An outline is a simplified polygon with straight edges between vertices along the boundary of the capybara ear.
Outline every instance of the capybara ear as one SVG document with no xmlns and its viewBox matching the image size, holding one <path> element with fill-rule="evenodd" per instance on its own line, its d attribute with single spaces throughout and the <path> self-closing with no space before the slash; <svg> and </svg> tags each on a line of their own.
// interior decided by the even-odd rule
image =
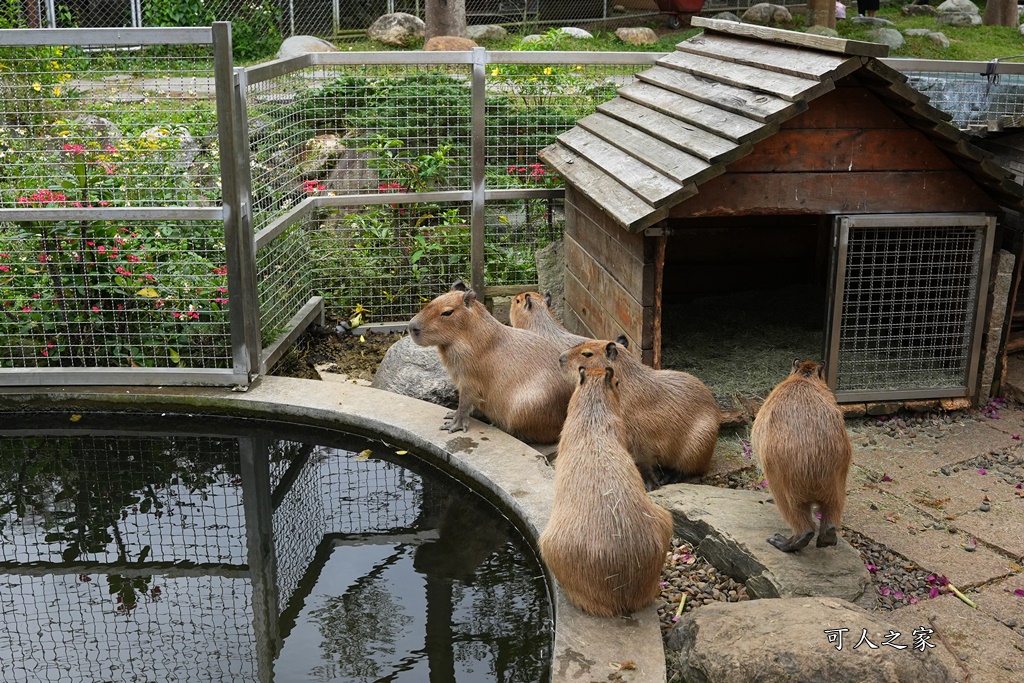
<svg viewBox="0 0 1024 683">
<path fill-rule="evenodd" d="M 470 289 L 464 290 L 463 298 L 464 302 L 467 307 L 471 306 L 476 299 L 476 292 Z"/>
<path fill-rule="evenodd" d="M 614 375 L 614 371 L 612 367 L 606 367 L 605 372 L 605 382 L 606 386 L 610 388 L 614 387 L 614 383 L 613 381 Z"/>
<path fill-rule="evenodd" d="M 799 370 L 801 363 L 800 359 L 794 359 L 791 369 L 791 374 L 795 373 Z"/>
<path fill-rule="evenodd" d="M 580 377 L 580 384 L 581 386 L 584 382 L 586 375 L 586 369 L 583 367 L 579 367 L 578 370 Z"/>
<path fill-rule="evenodd" d="M 822 361 L 817 364 L 817 373 L 820 380 L 825 381 L 826 361 Z"/>
<path fill-rule="evenodd" d="M 552 302 L 552 297 L 550 293 L 550 292 L 544 294 L 544 300 L 546 305 L 550 307 Z"/>
<path fill-rule="evenodd" d="M 456 280 L 451 286 L 451 291 L 466 291 L 469 289 L 465 282 L 461 280 Z"/>
<path fill-rule="evenodd" d="M 618 352 L 616 342 L 609 342 L 606 346 L 606 356 L 608 360 L 616 360 Z"/>
<path fill-rule="evenodd" d="M 524 305 L 526 310 L 532 310 L 532 301 L 529 293 L 524 294 Z"/>
<path fill-rule="evenodd" d="M 624 334 L 620 334 L 614 341 L 625 348 L 629 348 L 629 340 Z"/>
</svg>

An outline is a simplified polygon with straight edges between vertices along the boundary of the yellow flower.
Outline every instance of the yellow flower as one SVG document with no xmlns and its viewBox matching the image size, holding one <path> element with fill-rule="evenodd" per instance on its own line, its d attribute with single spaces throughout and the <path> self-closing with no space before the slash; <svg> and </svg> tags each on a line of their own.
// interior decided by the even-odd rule
<svg viewBox="0 0 1024 683">
<path fill-rule="evenodd" d="M 38 82 L 34 82 L 31 87 L 34 91 L 39 92 L 41 91 L 41 84 Z"/>
<path fill-rule="evenodd" d="M 577 70 L 582 70 L 582 66 L 580 65 L 576 65 L 575 68 Z"/>
<path fill-rule="evenodd" d="M 58 87 L 54 87 L 53 90 L 53 95 L 59 97 L 61 94 L 61 89 Z"/>
<path fill-rule="evenodd" d="M 491 76 L 495 76 L 499 75 L 500 71 L 499 67 L 494 67 L 491 72 Z"/>
<path fill-rule="evenodd" d="M 551 75 L 553 71 L 551 67 L 548 67 L 544 69 L 543 72 L 545 75 Z"/>
</svg>

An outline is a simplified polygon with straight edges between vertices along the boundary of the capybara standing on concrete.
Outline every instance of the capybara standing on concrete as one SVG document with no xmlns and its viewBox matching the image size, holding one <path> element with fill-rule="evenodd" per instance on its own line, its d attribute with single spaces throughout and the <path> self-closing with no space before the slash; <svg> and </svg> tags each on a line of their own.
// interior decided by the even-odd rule
<svg viewBox="0 0 1024 683">
<path fill-rule="evenodd" d="M 767 541 L 784 552 L 792 552 L 806 547 L 815 532 L 812 507 L 817 506 L 822 516 L 816 544 L 819 548 L 837 544 L 836 527 L 840 524 L 846 496 L 846 480 L 852 457 L 852 445 L 844 424 L 843 414 L 824 379 L 824 363 L 795 360 L 789 377 L 774 388 L 758 411 L 751 432 L 752 447 L 781 515 L 793 530 L 792 538 L 777 533 Z"/>
<path fill-rule="evenodd" d="M 579 384 L 572 397 L 558 447 L 555 469 L 553 506 L 550 519 L 538 542 L 541 556 L 571 602 L 585 612 L 606 617 L 626 615 L 647 606 L 657 597 L 664 558 L 669 548 L 673 525 L 670 513 L 651 502 L 625 444 L 625 427 L 620 411 L 619 384 L 611 367 L 579 368 Z"/>
<path fill-rule="evenodd" d="M 721 412 L 711 391 L 697 378 L 687 373 L 668 370 L 653 370 L 625 351 L 626 339 L 623 335 L 618 342 L 598 340 L 589 341 L 561 353 L 560 363 L 572 376 L 581 368 L 612 366 L 622 383 L 622 399 L 629 412 L 626 420 L 627 446 L 649 490 L 662 484 L 679 481 L 682 477 L 703 474 L 708 470 L 717 439 L 721 417 Z M 656 467 L 661 469 L 661 477 L 656 472 Z"/>
<path fill-rule="evenodd" d="M 476 294 L 460 281 L 455 283 L 451 291 L 432 300 L 410 322 L 408 328 L 415 343 L 422 346 L 437 346 L 441 360 L 459 391 L 459 408 L 446 416 L 447 423 L 441 427 L 451 432 L 468 429 L 468 419 L 474 408 L 482 412 L 498 427 L 521 439 L 541 443 L 552 443 L 558 440 L 572 389 L 566 382 L 558 363 L 558 349 L 539 335 L 503 325 L 476 299 Z"/>
<path fill-rule="evenodd" d="M 574 334 L 570 332 L 558 322 L 550 308 L 550 294 L 542 295 L 536 292 L 524 292 L 514 297 L 509 311 L 511 326 L 521 329 L 526 329 L 536 333 L 552 342 L 561 351 L 591 340 L 589 338 Z"/>
</svg>

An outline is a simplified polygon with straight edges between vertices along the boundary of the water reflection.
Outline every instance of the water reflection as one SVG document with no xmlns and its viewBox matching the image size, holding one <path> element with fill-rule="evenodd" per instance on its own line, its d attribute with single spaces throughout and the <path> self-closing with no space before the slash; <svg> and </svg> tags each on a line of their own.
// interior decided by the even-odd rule
<svg viewBox="0 0 1024 683">
<path fill-rule="evenodd" d="M 383 443 L 249 422 L 202 423 L 177 417 L 143 424 L 116 423 L 120 432 L 103 431 L 107 417 L 86 415 L 72 424 L 74 432 L 53 429 L 71 416 L 6 416 L 0 439 L 0 612 L 7 628 L 0 636 L 0 680 L 9 681 L 524 681 L 547 680 L 551 641 L 550 610 L 538 562 L 511 525 L 479 497 L 408 455 L 400 456 Z"/>
</svg>

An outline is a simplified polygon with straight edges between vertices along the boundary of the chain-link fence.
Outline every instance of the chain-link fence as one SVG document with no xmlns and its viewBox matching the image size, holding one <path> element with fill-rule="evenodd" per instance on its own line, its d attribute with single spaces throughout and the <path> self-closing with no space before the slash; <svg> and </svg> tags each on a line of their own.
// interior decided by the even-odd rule
<svg viewBox="0 0 1024 683">
<path fill-rule="evenodd" d="M 1024 63 L 998 60 L 987 62 L 952 62 L 924 60 L 890 60 L 890 64 L 906 75 L 911 86 L 930 98 L 930 104 L 950 115 L 952 124 L 962 129 L 992 125 L 1017 127 L 1024 123 Z"/>
</svg>

